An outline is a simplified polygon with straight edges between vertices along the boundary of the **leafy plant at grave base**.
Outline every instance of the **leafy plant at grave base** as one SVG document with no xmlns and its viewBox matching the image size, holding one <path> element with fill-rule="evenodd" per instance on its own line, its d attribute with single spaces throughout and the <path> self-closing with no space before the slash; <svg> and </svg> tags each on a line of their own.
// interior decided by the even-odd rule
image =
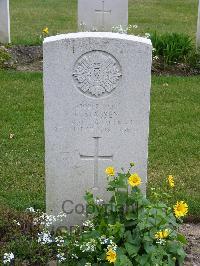
<svg viewBox="0 0 200 266">
<path fill-rule="evenodd" d="M 49 33 L 49 28 L 48 27 L 44 27 L 41 32 L 40 34 L 37 38 L 36 43 L 42 45 L 43 42 L 45 38 L 50 36 Z"/>
<path fill-rule="evenodd" d="M 199 53 L 197 53 L 191 39 L 188 35 L 180 33 L 167 33 L 160 35 L 159 35 L 155 32 L 149 35 L 152 42 L 154 49 L 154 56 L 156 56 L 163 60 L 164 66 L 167 65 L 172 65 L 178 63 L 186 63 L 190 64 L 195 67 L 198 66 L 200 57 L 199 58 Z"/>
<path fill-rule="evenodd" d="M 50 229 L 54 222 L 65 217 L 62 213 L 56 217 L 49 215 L 36 212 L 25 214 L 26 217 L 12 227 L 13 237 L 4 237 L 6 243 L 0 253 L 4 260 L 4 264 L 10 265 L 10 261 L 14 265 L 22 265 L 25 261 L 29 265 L 45 265 L 48 261 L 57 259 L 60 265 L 73 266 L 77 265 L 82 266 L 104 266 L 108 265 L 123 266 L 139 265 L 151 266 L 182 265 L 185 257 L 185 253 L 183 247 L 187 242 L 184 236 L 178 233 L 178 229 L 183 217 L 188 213 L 188 205 L 182 201 L 176 203 L 173 209 L 159 199 L 164 196 L 167 200 L 174 193 L 175 185 L 173 176 L 168 176 L 168 186 L 170 192 L 160 195 L 152 188 L 154 201 L 150 202 L 143 194 L 140 189 L 141 179 L 137 173 L 132 174 L 133 162 L 128 170 L 129 171 L 116 174 L 114 167 L 109 167 L 105 170 L 108 177 L 108 186 L 107 190 L 111 192 L 111 197 L 107 205 L 99 198 L 95 198 L 91 192 L 86 193 L 85 198 L 87 205 L 86 212 L 88 220 L 83 223 L 82 227 L 76 225 L 71 232 L 65 228 L 61 228 L 53 233 Z"/>
<path fill-rule="evenodd" d="M 0 47 L 0 70 L 2 68 L 6 68 L 6 65 L 5 64 L 11 57 L 4 47 Z"/>
<path fill-rule="evenodd" d="M 12 210 L 1 207 L 0 216 L 0 256 L 3 260 L 3 264 L 8 265 L 22 265 L 22 263 L 27 262 L 27 265 L 45 265 L 51 258 L 55 258 L 54 250 L 53 246 L 41 244 L 38 240 L 41 233 L 44 229 L 42 222 L 34 223 L 39 219 L 45 215 L 40 212 L 35 212 L 32 207 L 31 209 L 24 212 L 20 213 L 14 210 Z"/>
</svg>

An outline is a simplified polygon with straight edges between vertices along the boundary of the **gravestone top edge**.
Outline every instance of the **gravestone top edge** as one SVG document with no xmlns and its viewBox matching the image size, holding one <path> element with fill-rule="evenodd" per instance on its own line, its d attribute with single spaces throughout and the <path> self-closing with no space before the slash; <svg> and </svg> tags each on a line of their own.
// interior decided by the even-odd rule
<svg viewBox="0 0 200 266">
<path fill-rule="evenodd" d="M 76 32 L 78 33 L 74 33 L 62 34 L 48 37 L 44 39 L 43 44 L 59 41 L 70 39 L 92 38 L 100 38 L 115 39 L 119 39 L 129 41 L 137 42 L 143 44 L 148 45 L 152 47 L 152 43 L 151 40 L 146 38 L 133 35 L 122 34 L 118 33 L 104 32 Z"/>
</svg>

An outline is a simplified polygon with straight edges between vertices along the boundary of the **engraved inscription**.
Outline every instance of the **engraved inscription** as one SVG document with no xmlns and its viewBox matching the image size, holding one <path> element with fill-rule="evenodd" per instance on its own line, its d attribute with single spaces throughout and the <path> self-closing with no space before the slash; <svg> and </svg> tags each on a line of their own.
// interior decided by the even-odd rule
<svg viewBox="0 0 200 266">
<path fill-rule="evenodd" d="M 80 57 L 77 61 L 74 67 L 73 74 L 74 79 L 76 85 L 81 92 L 90 96 L 96 97 L 96 98 L 110 94 L 117 86 L 122 75 L 121 70 L 119 63 L 112 55 L 103 51 L 99 51 L 95 50 L 97 51 L 92 51 L 85 54 Z"/>
<path fill-rule="evenodd" d="M 94 103 L 87 103 L 83 102 L 75 106 L 74 111 L 72 115 L 72 131 L 80 133 L 87 132 L 99 132 L 94 134 L 100 134 L 109 133 L 113 131 L 118 130 L 123 134 L 127 134 L 131 133 L 133 137 L 134 136 L 136 129 L 134 125 L 134 118 L 131 116 L 120 116 L 119 111 L 119 103 L 113 104 L 108 104 L 100 103 L 102 104 Z"/>
</svg>

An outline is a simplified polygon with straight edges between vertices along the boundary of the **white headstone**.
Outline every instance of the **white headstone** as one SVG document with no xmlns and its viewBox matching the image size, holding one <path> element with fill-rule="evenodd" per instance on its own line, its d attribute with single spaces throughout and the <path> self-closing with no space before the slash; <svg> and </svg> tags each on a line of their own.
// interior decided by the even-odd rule
<svg viewBox="0 0 200 266">
<path fill-rule="evenodd" d="M 124 28 L 126 28 L 128 24 L 128 0 L 78 0 L 78 23 L 80 31 L 112 31 L 112 28 L 120 25 Z"/>
<path fill-rule="evenodd" d="M 147 176 L 148 141 L 149 123 L 151 70 L 151 52 L 152 48 L 150 40 L 133 36 L 115 33 L 102 33 L 82 32 L 46 38 L 44 42 L 44 85 L 45 107 L 46 185 L 46 193 L 47 212 L 57 214 L 63 210 L 68 213 L 67 224 L 71 225 L 79 223 L 82 218 L 80 214 L 83 210 L 80 204 L 84 203 L 83 197 L 86 190 L 92 189 L 95 194 L 102 195 L 106 200 L 107 194 L 105 187 L 107 183 L 105 172 L 105 167 L 114 166 L 118 171 L 122 166 L 128 168 L 130 161 L 136 164 L 135 170 L 143 179 L 142 188 L 145 192 Z"/>
<path fill-rule="evenodd" d="M 197 31 L 196 44 L 197 48 L 200 48 L 200 0 L 199 0 L 198 13 L 197 29 Z"/>
<path fill-rule="evenodd" d="M 10 21 L 9 4 L 9 0 L 0 0 L 0 43 L 10 43 Z"/>
</svg>

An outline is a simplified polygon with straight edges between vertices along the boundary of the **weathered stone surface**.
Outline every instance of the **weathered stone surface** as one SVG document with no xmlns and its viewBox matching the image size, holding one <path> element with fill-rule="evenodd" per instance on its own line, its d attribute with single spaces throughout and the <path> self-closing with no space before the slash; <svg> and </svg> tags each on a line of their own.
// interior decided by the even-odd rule
<svg viewBox="0 0 200 266">
<path fill-rule="evenodd" d="M 10 22 L 9 5 L 9 0 L 0 0 L 0 43 L 10 43 Z"/>
<path fill-rule="evenodd" d="M 143 179 L 142 187 L 145 192 L 147 173 L 148 140 L 150 99 L 151 63 L 151 52 L 152 48 L 150 40 L 133 36 L 111 33 L 76 33 L 46 38 L 44 42 L 44 80 L 45 114 L 46 184 L 47 212 L 56 214 L 64 210 L 72 213 L 67 215 L 67 224 L 72 225 L 80 222 L 82 217 L 80 213 L 82 212 L 83 196 L 86 190 L 92 189 L 95 194 L 102 195 L 105 200 L 108 196 L 105 187 L 107 182 L 104 171 L 106 167 L 112 165 L 119 171 L 122 166 L 127 168 L 130 162 L 135 162 L 136 166 L 135 170 Z"/>
<path fill-rule="evenodd" d="M 197 35 L 196 42 L 197 48 L 200 48 L 200 0 L 199 0 L 198 13 L 197 29 Z"/>
<path fill-rule="evenodd" d="M 78 21 L 79 29 L 82 31 L 112 31 L 112 28 L 120 25 L 124 28 L 126 28 L 128 24 L 128 0 L 79 0 L 78 3 Z"/>
</svg>

